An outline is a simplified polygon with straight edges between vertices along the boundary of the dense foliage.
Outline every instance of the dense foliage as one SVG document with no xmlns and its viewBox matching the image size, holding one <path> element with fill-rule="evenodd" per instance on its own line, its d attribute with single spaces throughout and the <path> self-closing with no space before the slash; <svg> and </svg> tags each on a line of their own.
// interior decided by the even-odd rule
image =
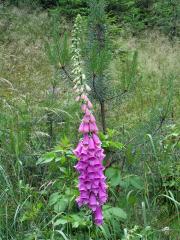
<svg viewBox="0 0 180 240">
<path fill-rule="evenodd" d="M 90 5 L 82 1 L 36 1 L 16 0 L 18 1 L 4 1 L 0 9 L 0 240 L 110 240 L 179 240 L 180 230 L 180 155 L 179 66 L 179 45 L 177 37 L 177 1 L 109 1 L 106 6 L 103 1 L 90 0 Z M 77 132 L 82 115 L 79 104 L 75 99 L 77 94 L 75 84 L 81 85 L 82 80 L 89 84 L 84 88 L 91 89 L 89 97 L 94 106 L 94 112 L 100 132 L 99 136 L 106 154 L 104 164 L 108 195 L 108 202 L 103 206 L 104 224 L 98 228 L 93 222 L 91 211 L 86 207 L 79 209 L 75 200 L 78 196 L 78 175 L 74 167 L 78 162 L 73 150 L 81 137 Z M 83 17 L 75 15 L 81 12 Z M 74 19 L 80 19 L 77 25 Z"/>
<path fill-rule="evenodd" d="M 150 0 L 107 0 L 106 3 L 106 10 L 108 14 L 112 17 L 114 17 L 116 22 L 120 24 L 121 26 L 125 25 L 133 30 L 134 34 L 145 29 L 150 28 L 157 28 L 167 34 L 171 37 L 175 36 L 179 34 L 179 19 L 180 9 L 178 0 L 156 0 L 158 1 Z M 5 3 L 15 4 L 15 5 L 20 7 L 26 5 L 34 8 L 41 7 L 46 8 L 50 8 L 58 7 L 62 15 L 69 17 L 75 17 L 79 13 L 85 15 L 89 13 L 89 1 L 83 0 L 34 0 L 30 1 L 22 0 L 5 0 Z"/>
</svg>

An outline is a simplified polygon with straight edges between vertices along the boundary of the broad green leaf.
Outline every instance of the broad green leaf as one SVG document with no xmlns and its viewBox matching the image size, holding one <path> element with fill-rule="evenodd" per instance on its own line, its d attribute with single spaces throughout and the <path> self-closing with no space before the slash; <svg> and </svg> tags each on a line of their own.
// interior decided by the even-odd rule
<svg viewBox="0 0 180 240">
<path fill-rule="evenodd" d="M 82 222 L 82 215 L 80 218 L 80 216 L 76 214 L 71 214 L 73 215 L 70 215 L 72 219 L 72 221 L 77 222 Z"/>
<path fill-rule="evenodd" d="M 72 225 L 73 228 L 78 228 L 80 224 L 80 222 L 73 222 Z"/>
<path fill-rule="evenodd" d="M 64 156 L 62 156 L 61 159 L 61 163 L 64 164 L 67 160 L 68 159 Z"/>
<path fill-rule="evenodd" d="M 127 217 L 127 215 L 125 211 L 120 208 L 116 207 L 113 207 L 110 211 L 110 213 L 114 216 L 119 218 L 126 219 Z"/>
<path fill-rule="evenodd" d="M 115 174 L 115 169 L 111 167 L 107 169 L 106 171 L 106 175 L 109 179 L 110 178 Z"/>
<path fill-rule="evenodd" d="M 55 160 L 55 162 L 60 162 L 61 161 L 61 157 L 56 157 Z"/>
<path fill-rule="evenodd" d="M 65 219 L 58 219 L 54 224 L 54 226 L 63 225 L 69 222 Z"/>
<path fill-rule="evenodd" d="M 140 190 L 144 188 L 144 183 L 141 177 L 137 176 L 133 175 L 135 176 L 129 176 L 129 183 L 134 187 Z"/>
<path fill-rule="evenodd" d="M 111 147 L 117 149 L 121 149 L 125 146 L 123 144 L 119 142 L 109 141 L 109 145 L 108 143 L 109 147 Z"/>
<path fill-rule="evenodd" d="M 67 173 L 67 169 L 64 167 L 59 167 L 59 170 L 64 173 Z"/>
<path fill-rule="evenodd" d="M 44 159 L 42 156 L 41 158 L 39 158 L 36 164 L 36 165 L 41 164 L 42 164 L 42 163 Z"/>
<path fill-rule="evenodd" d="M 106 175 L 109 179 L 110 181 L 110 185 L 114 186 L 114 187 L 121 184 L 122 180 L 121 179 L 120 170 L 117 168 L 109 168 L 108 170 L 107 168 Z"/>
<path fill-rule="evenodd" d="M 116 207 L 110 207 L 105 209 L 104 208 L 104 213 L 106 218 L 109 219 L 113 218 L 112 217 L 120 219 L 127 219 L 127 215 L 125 211 L 123 209 Z"/>
<path fill-rule="evenodd" d="M 51 206 L 55 204 L 61 197 L 62 196 L 58 193 L 60 192 L 56 192 L 52 194 L 51 195 L 49 199 L 49 205 L 51 205 Z"/>
<path fill-rule="evenodd" d="M 54 150 L 54 152 L 57 152 L 60 153 L 58 152 L 63 153 L 64 152 L 63 148 L 60 146 L 56 146 Z"/>
<path fill-rule="evenodd" d="M 37 164 L 41 164 L 48 163 L 54 160 L 56 156 L 57 155 L 53 152 L 49 152 L 45 154 L 37 161 Z"/>
<path fill-rule="evenodd" d="M 63 198 L 59 200 L 58 201 L 54 206 L 54 211 L 58 213 L 60 212 L 64 212 L 68 206 L 68 199 L 64 198 Z"/>
</svg>

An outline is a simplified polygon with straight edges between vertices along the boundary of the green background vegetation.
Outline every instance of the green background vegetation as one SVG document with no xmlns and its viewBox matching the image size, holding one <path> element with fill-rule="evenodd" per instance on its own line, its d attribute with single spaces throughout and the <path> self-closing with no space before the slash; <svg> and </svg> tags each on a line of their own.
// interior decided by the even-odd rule
<svg viewBox="0 0 180 240">
<path fill-rule="evenodd" d="M 178 1 L 172 0 L 106 1 L 106 14 L 98 8 L 90 8 L 86 1 L 38 1 L 13 0 L 2 2 L 0 6 L 0 240 L 91 240 L 145 240 L 180 240 L 180 229 L 180 144 L 179 74 L 179 11 Z M 77 173 L 73 167 L 77 161 L 71 151 L 76 145 L 80 136 L 77 131 L 81 116 L 79 104 L 74 100 L 72 79 L 71 50 L 72 32 L 74 20 L 78 13 L 82 13 L 83 21 L 81 26 L 82 54 L 84 67 L 90 86 L 91 84 L 91 74 L 95 73 L 100 100 L 92 91 L 91 98 L 95 108 L 95 114 L 101 131 L 100 136 L 107 155 L 105 161 L 109 199 L 103 210 L 105 221 L 103 226 L 99 228 L 93 225 L 90 213 L 86 208 L 79 210 L 75 202 L 78 193 L 77 184 Z M 94 29 L 97 20 L 107 26 L 105 46 L 96 58 L 96 35 Z M 105 133 L 103 132 L 101 99 L 103 100 L 106 126 Z"/>
</svg>

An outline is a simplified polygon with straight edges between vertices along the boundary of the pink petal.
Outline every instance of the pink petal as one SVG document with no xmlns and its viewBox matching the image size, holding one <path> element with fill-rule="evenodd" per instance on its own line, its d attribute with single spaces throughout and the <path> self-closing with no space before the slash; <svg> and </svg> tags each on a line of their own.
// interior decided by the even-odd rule
<svg viewBox="0 0 180 240">
<path fill-rule="evenodd" d="M 87 102 L 87 105 L 90 110 L 91 108 L 92 110 L 93 106 L 91 102 L 90 101 L 89 99 Z"/>
<path fill-rule="evenodd" d="M 87 105 L 85 104 L 84 103 L 81 107 L 82 111 L 85 113 L 87 109 Z"/>
<path fill-rule="evenodd" d="M 90 116 L 86 116 L 86 114 L 83 118 L 83 122 L 85 123 L 89 123 L 90 121 Z"/>
<path fill-rule="evenodd" d="M 90 206 L 97 205 L 96 197 L 93 192 L 92 194 L 91 192 L 90 196 L 89 201 Z"/>
<path fill-rule="evenodd" d="M 97 129 L 96 123 L 92 123 L 90 122 L 89 126 L 90 132 L 98 132 L 98 127 Z"/>
<path fill-rule="evenodd" d="M 89 138 L 88 134 L 85 134 L 83 140 L 83 145 L 88 145 L 89 143 Z"/>
<path fill-rule="evenodd" d="M 89 124 L 88 123 L 84 123 L 84 126 L 83 133 L 88 133 L 89 131 Z"/>
<path fill-rule="evenodd" d="M 90 117 L 90 121 L 93 123 L 95 123 L 95 118 L 91 113 Z"/>
<path fill-rule="evenodd" d="M 85 114 L 86 116 L 90 116 L 91 114 L 88 108 L 86 108 Z"/>
<path fill-rule="evenodd" d="M 94 132 L 92 135 L 93 139 L 96 144 L 100 144 L 101 143 L 99 138 Z"/>
<path fill-rule="evenodd" d="M 79 127 L 79 132 L 83 132 L 84 128 L 84 123 L 82 121 Z"/>
<path fill-rule="evenodd" d="M 89 141 L 89 149 L 93 150 L 94 148 L 95 150 L 95 145 L 93 140 L 90 136 Z"/>
<path fill-rule="evenodd" d="M 98 208 L 97 206 L 95 213 L 94 212 L 95 224 L 98 225 L 102 225 L 103 221 L 102 210 L 100 206 Z"/>
<path fill-rule="evenodd" d="M 88 97 L 84 94 L 82 94 L 81 97 L 82 100 L 88 101 Z"/>
</svg>

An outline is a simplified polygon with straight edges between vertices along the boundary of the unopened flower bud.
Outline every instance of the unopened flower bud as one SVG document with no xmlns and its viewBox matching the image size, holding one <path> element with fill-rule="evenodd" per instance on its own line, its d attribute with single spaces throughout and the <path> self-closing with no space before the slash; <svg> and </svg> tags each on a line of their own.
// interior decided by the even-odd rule
<svg viewBox="0 0 180 240">
<path fill-rule="evenodd" d="M 85 83 L 85 87 L 88 92 L 91 91 L 91 88 L 86 84 Z"/>
</svg>

